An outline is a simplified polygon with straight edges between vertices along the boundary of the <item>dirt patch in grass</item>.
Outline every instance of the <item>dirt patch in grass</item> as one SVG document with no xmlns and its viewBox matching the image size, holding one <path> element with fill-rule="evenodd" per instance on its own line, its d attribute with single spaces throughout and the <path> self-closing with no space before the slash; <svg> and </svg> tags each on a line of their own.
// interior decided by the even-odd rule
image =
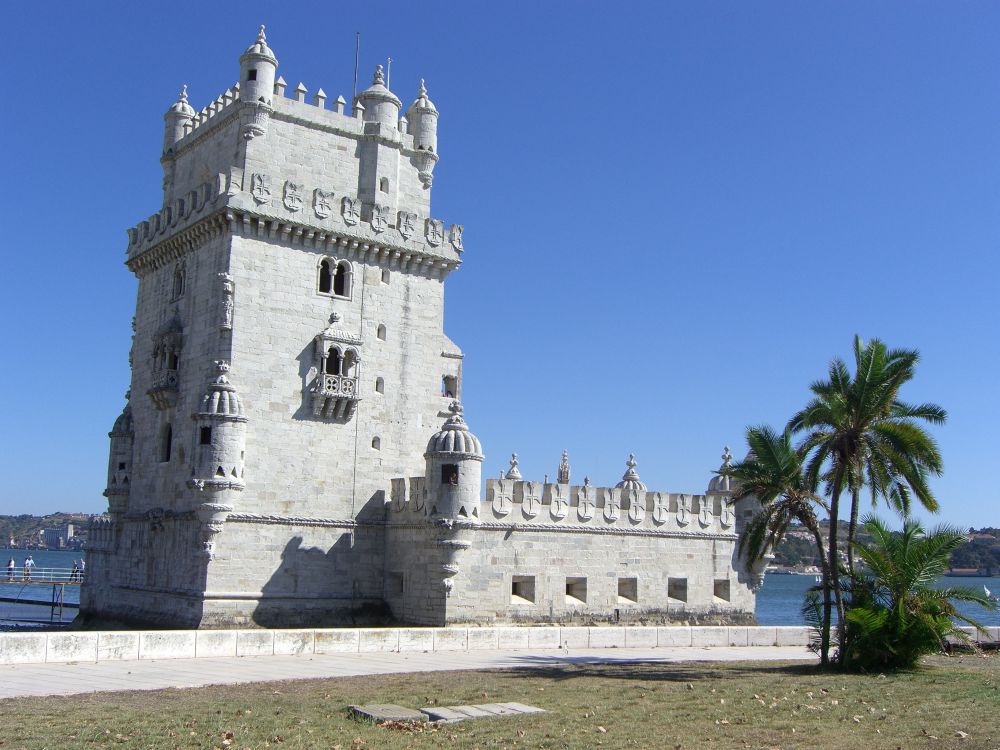
<svg viewBox="0 0 1000 750">
<path fill-rule="evenodd" d="M 892 675 L 840 675 L 798 663 L 695 663 L 546 667 L 531 670 L 388 675 L 146 692 L 113 693 L 0 701 L 0 749 L 68 748 L 254 748 L 365 750 L 407 748 L 687 748 L 895 750 L 941 749 L 988 750 L 1000 747 L 1000 659 L 996 655 L 929 658 L 920 672 Z M 444 726 L 408 724 L 380 727 L 347 718 L 347 704 L 392 702 L 411 707 L 516 701 L 545 708 L 548 713 L 514 718 L 485 719 Z"/>
</svg>

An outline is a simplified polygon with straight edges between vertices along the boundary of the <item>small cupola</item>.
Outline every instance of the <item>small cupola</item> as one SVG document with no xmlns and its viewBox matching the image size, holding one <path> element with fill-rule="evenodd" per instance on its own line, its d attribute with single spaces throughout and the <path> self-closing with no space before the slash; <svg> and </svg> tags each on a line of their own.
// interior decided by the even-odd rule
<svg viewBox="0 0 1000 750">
<path fill-rule="evenodd" d="M 441 429 L 430 438 L 424 455 L 426 459 L 433 455 L 454 458 L 462 458 L 483 461 L 484 457 L 479 439 L 470 431 L 463 417 L 463 406 L 457 401 L 452 401 L 448 408 L 451 414 L 446 420 Z"/>
<path fill-rule="evenodd" d="M 177 100 L 170 107 L 164 115 L 165 124 L 163 150 L 165 155 L 170 153 L 177 142 L 183 138 L 186 133 L 186 129 L 196 113 L 188 101 L 187 86 L 183 85 Z"/>
<path fill-rule="evenodd" d="M 398 120 L 402 102 L 386 87 L 382 65 L 378 65 L 374 73 L 372 85 L 358 95 L 357 100 L 363 107 L 363 119 L 365 123 L 377 123 L 389 129 L 384 132 L 391 132 L 398 131 Z"/>
<path fill-rule="evenodd" d="M 641 480 L 636 470 L 637 463 L 633 454 L 630 453 L 626 463 L 627 469 L 621 481 L 616 484 L 616 488 L 622 489 L 624 494 L 628 491 L 646 492 L 646 486 Z"/>
<path fill-rule="evenodd" d="M 195 423 L 197 440 L 196 463 L 192 484 L 201 491 L 223 492 L 229 490 L 241 491 L 244 486 L 244 462 L 246 417 L 243 402 L 236 389 L 228 379 L 229 365 L 226 361 L 215 361 L 216 374 L 210 378 L 198 412 L 193 415 Z"/>
<path fill-rule="evenodd" d="M 707 494 L 719 494 L 723 493 L 730 494 L 734 491 L 734 481 L 729 474 L 729 470 L 731 466 L 733 457 L 729 447 L 726 446 L 722 455 L 722 463 L 715 476 L 713 476 L 708 485 Z"/>
</svg>

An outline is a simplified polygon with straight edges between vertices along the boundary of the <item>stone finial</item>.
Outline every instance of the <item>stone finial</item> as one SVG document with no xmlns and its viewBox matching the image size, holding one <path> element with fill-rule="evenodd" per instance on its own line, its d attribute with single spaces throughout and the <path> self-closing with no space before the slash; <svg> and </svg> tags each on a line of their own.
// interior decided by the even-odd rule
<svg viewBox="0 0 1000 750">
<path fill-rule="evenodd" d="M 258 31 L 257 42 L 266 44 L 265 24 L 261 24 Z"/>
<path fill-rule="evenodd" d="M 590 485 L 590 481 L 588 476 L 584 476 L 584 487 L 589 487 Z"/>
<path fill-rule="evenodd" d="M 376 67 L 373 79 L 373 85 L 384 85 L 384 79 L 383 66 L 380 64 L 376 66 Z"/>
<path fill-rule="evenodd" d="M 274 85 L 274 94 L 278 96 L 284 96 L 284 92 L 287 85 L 287 83 L 283 77 L 279 76 Z"/>
<path fill-rule="evenodd" d="M 463 408 L 460 402 L 454 400 L 449 403 L 448 409 L 452 414 L 457 416 L 463 414 Z"/>
<path fill-rule="evenodd" d="M 570 466 L 568 456 L 568 450 L 563 450 L 562 457 L 558 468 L 557 477 L 557 483 L 564 484 L 568 484 L 570 481 Z"/>
<path fill-rule="evenodd" d="M 724 452 L 722 455 L 723 463 L 721 468 L 725 469 L 731 466 L 733 456 L 730 449 L 728 445 L 724 447 Z"/>
<path fill-rule="evenodd" d="M 308 91 L 303 82 L 300 81 L 294 90 L 295 96 L 295 100 L 301 102 L 305 102 L 305 97 Z"/>
<path fill-rule="evenodd" d="M 505 479 L 512 480 L 521 480 L 522 476 L 519 470 L 518 465 L 519 461 L 516 453 L 511 453 L 510 466 L 506 473 Z"/>
<path fill-rule="evenodd" d="M 183 84 L 180 92 L 178 101 L 186 104 L 188 103 L 187 84 Z"/>
<path fill-rule="evenodd" d="M 421 78 L 420 81 L 418 91 L 418 97 L 427 97 L 427 90 L 425 86 L 425 79 Z"/>
<path fill-rule="evenodd" d="M 325 102 L 327 98 L 326 92 L 321 88 L 314 94 L 314 105 L 320 108 L 325 108 Z"/>
<path fill-rule="evenodd" d="M 223 360 L 214 360 L 215 367 L 217 372 L 224 375 L 230 371 L 230 365 L 227 361 Z"/>
<path fill-rule="evenodd" d="M 346 99 L 342 95 L 338 95 L 338 96 L 334 103 L 334 111 L 340 114 L 344 113 L 346 105 Z"/>
</svg>

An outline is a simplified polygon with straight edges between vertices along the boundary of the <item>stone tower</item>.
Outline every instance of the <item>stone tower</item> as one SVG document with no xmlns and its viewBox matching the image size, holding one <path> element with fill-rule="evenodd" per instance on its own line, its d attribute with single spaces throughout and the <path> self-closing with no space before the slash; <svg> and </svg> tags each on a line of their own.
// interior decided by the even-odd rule
<svg viewBox="0 0 1000 750">
<path fill-rule="evenodd" d="M 432 174 L 437 161 L 437 112 L 422 81 L 412 104 L 401 118 L 402 101 L 386 87 L 381 67 L 349 108 L 343 96 L 329 104 L 322 88 L 311 96 L 302 82 L 289 92 L 262 26 L 256 39 L 239 58 L 239 81 L 197 113 L 190 107 L 186 86 L 164 117 L 162 206 L 129 232 L 126 264 L 138 279 L 130 398 L 112 432 L 108 487 L 109 513 L 93 540 L 81 607 L 83 616 L 174 626 L 340 624 L 382 614 L 384 604 L 385 496 L 392 477 L 422 475 L 426 465 L 420 451 L 461 392 L 461 352 L 443 333 L 444 280 L 462 262 L 462 226 L 445 224 L 431 215 Z M 474 496 L 480 496 L 477 463 Z"/>
</svg>

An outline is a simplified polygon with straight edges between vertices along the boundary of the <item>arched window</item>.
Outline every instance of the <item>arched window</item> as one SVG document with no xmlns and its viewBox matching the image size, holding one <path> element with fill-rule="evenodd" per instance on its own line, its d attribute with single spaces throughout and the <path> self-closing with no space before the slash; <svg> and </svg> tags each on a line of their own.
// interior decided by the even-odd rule
<svg viewBox="0 0 1000 750">
<path fill-rule="evenodd" d="M 375 384 L 375 389 L 377 393 L 384 394 L 384 379 L 381 377 L 377 377 Z"/>
<path fill-rule="evenodd" d="M 371 445 L 374 450 L 380 450 L 381 444 L 380 438 L 377 436 L 373 437 Z"/>
<path fill-rule="evenodd" d="M 333 287 L 333 274 L 331 269 L 332 263 L 328 258 L 321 261 L 319 268 L 318 291 L 321 293 L 330 294 Z"/>
<path fill-rule="evenodd" d="M 457 377 L 446 375 L 442 377 L 441 395 L 446 397 L 453 398 L 457 397 Z"/>
<path fill-rule="evenodd" d="M 338 296 L 350 297 L 351 291 L 351 271 L 350 264 L 346 261 L 340 261 L 337 265 L 335 275 L 333 279 L 333 293 Z"/>
<path fill-rule="evenodd" d="M 184 294 L 185 284 L 185 268 L 183 263 L 175 267 L 172 284 L 172 299 L 176 299 L 180 297 Z"/>
<path fill-rule="evenodd" d="M 355 369 L 358 357 L 356 352 L 349 348 L 345 353 L 342 361 L 341 372 L 345 377 L 354 377 L 356 374 Z"/>
<path fill-rule="evenodd" d="M 385 193 L 389 192 L 389 181 L 387 177 L 382 177 L 379 182 L 379 187 L 380 191 Z"/>
<path fill-rule="evenodd" d="M 377 328 L 377 338 L 384 341 L 386 340 L 387 334 L 386 326 L 383 324 L 379 324 Z"/>
<path fill-rule="evenodd" d="M 337 375 L 341 374 L 342 360 L 340 352 L 336 347 L 330 347 L 326 358 L 325 371 L 327 375 Z"/>
<path fill-rule="evenodd" d="M 172 427 L 170 423 L 167 423 L 163 428 L 161 435 L 161 462 L 169 462 L 171 458 L 172 446 Z"/>
</svg>

